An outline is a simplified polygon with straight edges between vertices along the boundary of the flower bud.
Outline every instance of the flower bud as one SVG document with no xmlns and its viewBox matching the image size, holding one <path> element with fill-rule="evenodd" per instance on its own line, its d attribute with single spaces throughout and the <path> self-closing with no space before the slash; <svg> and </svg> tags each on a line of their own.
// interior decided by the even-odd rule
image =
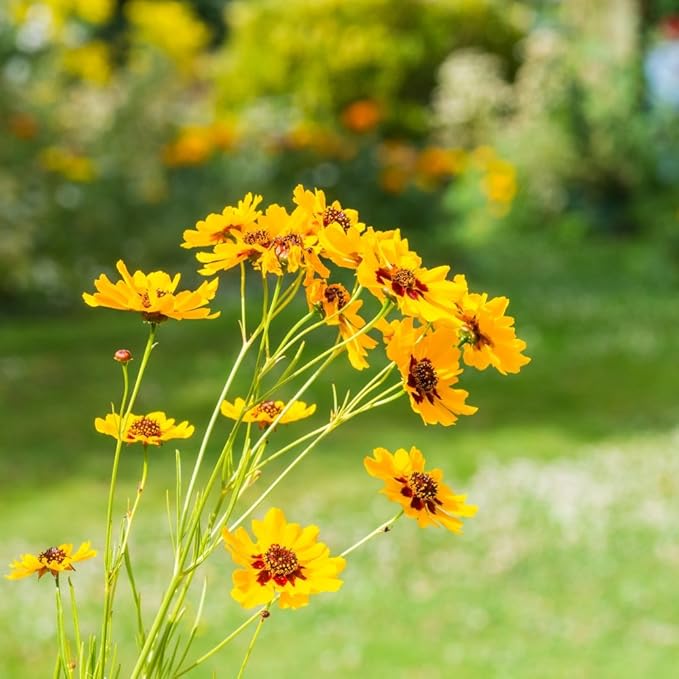
<svg viewBox="0 0 679 679">
<path fill-rule="evenodd" d="M 130 351 L 126 349 L 119 349 L 114 353 L 113 358 L 118 362 L 124 364 L 128 362 L 132 359 L 132 355 Z"/>
</svg>

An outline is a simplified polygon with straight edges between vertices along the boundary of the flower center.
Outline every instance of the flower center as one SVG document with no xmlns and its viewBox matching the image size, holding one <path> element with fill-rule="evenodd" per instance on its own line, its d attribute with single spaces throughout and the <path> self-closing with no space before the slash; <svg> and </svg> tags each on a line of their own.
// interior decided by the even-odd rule
<svg viewBox="0 0 679 679">
<path fill-rule="evenodd" d="M 438 488 L 438 485 L 429 474 L 422 472 L 412 472 L 409 478 L 408 484 L 413 491 L 414 495 L 422 500 L 433 500 L 436 496 Z"/>
<path fill-rule="evenodd" d="M 377 281 L 381 286 L 385 280 L 391 281 L 391 287 L 394 293 L 401 297 L 406 295 L 412 299 L 417 300 L 423 297 L 428 288 L 426 284 L 422 283 L 411 269 L 402 268 L 388 269 L 381 266 L 376 272 Z"/>
<path fill-rule="evenodd" d="M 263 558 L 268 568 L 274 576 L 288 576 L 295 572 L 299 567 L 298 560 L 294 552 L 275 543 L 268 549 Z"/>
<path fill-rule="evenodd" d="M 45 561 L 49 564 L 54 563 L 59 564 L 63 562 L 66 557 L 66 555 L 64 551 L 56 547 L 51 547 L 44 551 L 45 552 L 40 553 L 38 557 L 39 561 Z"/>
<path fill-rule="evenodd" d="M 331 304 L 336 302 L 338 310 L 343 308 L 349 300 L 350 296 L 345 287 L 341 284 L 332 284 L 327 286 L 324 292 L 325 299 Z"/>
<path fill-rule="evenodd" d="M 261 229 L 246 233 L 243 237 L 244 242 L 249 245 L 258 245 L 265 248 L 269 247 L 271 243 L 268 232 L 265 230 Z"/>
<path fill-rule="evenodd" d="M 336 222 L 343 228 L 345 232 L 350 228 L 351 223 L 349 218 L 344 211 L 331 207 L 327 207 L 323 214 L 323 226 L 326 227 L 331 224 Z"/>
<path fill-rule="evenodd" d="M 407 385 L 417 392 L 412 396 L 418 404 L 422 402 L 426 396 L 428 402 L 433 403 L 435 397 L 439 397 L 435 389 L 438 383 L 438 377 L 430 359 L 426 358 L 418 360 L 411 356 Z"/>
<path fill-rule="evenodd" d="M 281 545 L 274 542 L 264 554 L 253 555 L 254 561 L 251 566 L 260 571 L 256 579 L 260 585 L 264 585 L 272 579 L 281 587 L 289 583 L 294 586 L 296 578 L 302 579 L 306 579 L 295 553 L 291 550 L 281 546 Z"/>
<path fill-rule="evenodd" d="M 407 477 L 395 477 L 395 480 L 402 484 L 401 493 L 404 497 L 411 498 L 410 507 L 419 511 L 425 509 L 432 513 L 436 513 L 437 507 L 443 504 L 441 500 L 437 498 L 438 484 L 430 475 L 424 472 L 414 471 Z"/>
<path fill-rule="evenodd" d="M 478 321 L 475 317 L 463 317 L 464 325 L 460 332 L 461 342 L 469 344 L 480 350 L 484 345 L 492 345 L 491 340 L 481 333 Z"/>
<path fill-rule="evenodd" d="M 268 400 L 259 404 L 256 408 L 256 414 L 258 415 L 263 413 L 272 419 L 274 418 L 281 412 L 282 408 L 277 405 L 274 400 Z"/>
<path fill-rule="evenodd" d="M 145 417 L 141 417 L 135 420 L 128 430 L 128 436 L 139 436 L 148 438 L 153 437 L 161 437 L 161 429 L 159 425 L 155 420 Z"/>
</svg>

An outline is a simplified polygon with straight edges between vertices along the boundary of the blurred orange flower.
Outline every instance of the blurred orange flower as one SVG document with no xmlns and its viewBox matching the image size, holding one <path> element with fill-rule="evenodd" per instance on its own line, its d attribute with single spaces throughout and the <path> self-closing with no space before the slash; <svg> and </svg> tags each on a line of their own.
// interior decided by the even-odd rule
<svg viewBox="0 0 679 679">
<path fill-rule="evenodd" d="M 378 124 L 382 118 L 381 106 L 375 101 L 371 99 L 361 99 L 350 104 L 342 111 L 341 118 L 343 125 L 348 129 L 359 134 L 363 134 L 372 131 Z"/>
</svg>

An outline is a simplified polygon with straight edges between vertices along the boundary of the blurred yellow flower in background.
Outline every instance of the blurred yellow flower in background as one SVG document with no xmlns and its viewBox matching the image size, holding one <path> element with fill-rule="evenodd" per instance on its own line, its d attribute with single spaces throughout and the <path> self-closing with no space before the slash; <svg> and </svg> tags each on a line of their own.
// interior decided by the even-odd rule
<svg viewBox="0 0 679 679">
<path fill-rule="evenodd" d="M 279 607 L 284 608 L 297 608 L 307 605 L 311 595 L 323 592 L 336 592 L 342 585 L 342 581 L 337 577 L 345 567 L 345 558 L 331 557 L 328 547 L 317 540 L 320 531 L 318 527 L 311 525 L 303 528 L 297 523 L 288 523 L 282 510 L 273 508 L 268 511 L 263 520 L 252 520 L 253 541 L 244 528 L 240 527 L 232 532 L 224 528 L 222 534 L 225 546 L 235 562 L 244 568 L 233 573 L 232 597 L 245 608 L 269 603 L 279 593 Z"/>
<path fill-rule="evenodd" d="M 67 49 L 63 52 L 63 66 L 64 70 L 84 80 L 97 85 L 104 85 L 108 83 L 112 74 L 110 47 L 106 42 L 94 40 L 73 48 Z"/>
<path fill-rule="evenodd" d="M 46 148 L 40 153 L 39 160 L 41 166 L 45 169 L 49 171 L 62 176 L 70 181 L 78 183 L 87 183 L 93 181 L 96 176 L 96 170 L 92 161 L 87 157 L 62 147 L 55 146 L 51 146 Z"/>
<path fill-rule="evenodd" d="M 132 27 L 135 38 L 138 43 L 152 45 L 171 58 L 180 68 L 189 68 L 196 57 L 208 43 L 210 36 L 208 28 L 195 15 L 189 4 L 175 0 L 132 0 L 125 5 L 126 16 Z"/>
</svg>

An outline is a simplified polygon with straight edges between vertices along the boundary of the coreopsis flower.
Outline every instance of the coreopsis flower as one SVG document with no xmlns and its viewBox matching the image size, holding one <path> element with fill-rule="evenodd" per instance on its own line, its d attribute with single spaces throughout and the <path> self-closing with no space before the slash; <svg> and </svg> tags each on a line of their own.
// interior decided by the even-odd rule
<svg viewBox="0 0 679 679">
<path fill-rule="evenodd" d="M 314 279 L 306 289 L 307 300 L 310 307 L 316 307 L 322 314 L 327 324 L 333 326 L 338 326 L 342 340 L 349 340 L 346 347 L 351 365 L 358 370 L 369 367 L 366 357 L 369 350 L 376 346 L 377 342 L 365 333 L 354 337 L 365 324 L 365 320 L 357 314 L 363 303 L 361 300 L 350 301 L 351 296 L 347 289 L 340 283 L 329 284 L 323 279 Z"/>
<path fill-rule="evenodd" d="M 308 190 L 300 184 L 295 187 L 293 194 L 293 201 L 297 207 L 294 211 L 303 214 L 312 232 L 317 232 L 335 223 L 346 231 L 353 227 L 360 232 L 365 228 L 365 224 L 360 223 L 358 213 L 355 209 L 343 208 L 337 200 L 328 205 L 324 192 L 320 189 Z"/>
<path fill-rule="evenodd" d="M 74 554 L 73 549 L 73 544 L 62 544 L 57 547 L 50 547 L 37 555 L 29 554 L 22 554 L 18 560 L 10 563 L 11 572 L 4 576 L 8 579 L 15 580 L 30 576 L 37 573 L 39 579 L 49 571 L 55 578 L 63 571 L 75 571 L 74 563 L 95 557 L 97 552 L 90 548 L 90 542 L 83 542 Z"/>
<path fill-rule="evenodd" d="M 437 328 L 432 332 L 414 328 L 412 319 L 408 318 L 391 326 L 391 338 L 387 345 L 387 356 L 396 363 L 403 380 L 403 386 L 409 397 L 412 409 L 420 415 L 426 424 L 440 424 L 447 426 L 454 424 L 458 415 L 471 415 L 478 409 L 465 403 L 468 394 L 465 390 L 453 388 L 462 370 L 459 364 L 460 350 L 456 347 L 458 340 L 456 331 L 450 327 Z"/>
<path fill-rule="evenodd" d="M 343 582 L 337 577 L 345 567 L 345 559 L 331 556 L 327 546 L 317 541 L 319 528 L 312 525 L 303 528 L 298 524 L 287 522 L 282 510 L 273 507 L 267 513 L 263 520 L 252 520 L 252 531 L 256 539 L 251 539 L 246 530 L 241 527 L 232 532 L 225 528 L 221 531 L 225 546 L 236 563 L 244 568 L 233 573 L 232 597 L 245 608 L 270 603 L 276 594 L 280 594 L 278 602 L 281 608 L 297 608 L 307 605 L 310 596 L 318 593 L 338 591 Z"/>
<path fill-rule="evenodd" d="M 256 228 L 256 222 L 262 213 L 256 209 L 262 200 L 262 196 L 249 193 L 240 201 L 236 207 L 226 206 L 220 214 L 214 213 L 209 214 L 205 219 L 197 222 L 195 230 L 185 230 L 183 234 L 184 241 L 180 246 L 184 248 L 211 247 L 217 244 L 226 242 L 230 239 L 233 232 L 242 232 L 247 229 Z"/>
<path fill-rule="evenodd" d="M 359 221 L 358 213 L 355 209 L 343 208 L 337 200 L 328 207 L 323 190 L 316 189 L 312 192 L 298 184 L 293 193 L 293 200 L 297 207 L 294 211 L 301 213 L 317 234 L 322 256 L 327 258 L 337 265 L 345 268 L 356 269 L 362 258 L 361 251 L 363 246 L 361 236 L 365 229 L 365 224 Z"/>
<path fill-rule="evenodd" d="M 357 269 L 358 281 L 379 299 L 383 300 L 387 297 L 394 299 L 403 315 L 422 319 L 430 322 L 452 314 L 455 302 L 461 293 L 459 286 L 446 278 L 449 270 L 449 266 L 441 266 L 430 269 L 422 267 L 419 255 L 409 249 L 407 239 L 402 239 L 398 230 L 386 234 L 365 235 L 361 262 Z"/>
<path fill-rule="evenodd" d="M 227 270 L 246 260 L 251 261 L 254 268 L 266 273 L 272 273 L 280 276 L 287 272 L 293 273 L 301 268 L 306 268 L 311 276 L 314 272 L 323 277 L 329 275 L 328 269 L 321 263 L 317 253 L 317 237 L 309 231 L 300 214 L 290 215 L 285 208 L 273 203 L 256 222 L 241 232 L 233 233 L 233 239 L 216 245 L 211 252 L 200 252 L 195 256 L 204 266 L 198 271 L 204 275 L 211 275 L 222 270 Z"/>
<path fill-rule="evenodd" d="M 236 420 L 242 417 L 242 421 L 249 423 L 257 423 L 260 429 L 268 428 L 287 405 L 281 400 L 266 400 L 248 408 L 244 399 L 237 397 L 233 403 L 225 400 L 221 405 L 221 412 L 225 417 Z M 277 424 L 285 424 L 309 417 L 316 411 L 316 404 L 308 405 L 302 401 L 295 401 L 279 420 Z"/>
<path fill-rule="evenodd" d="M 152 323 L 158 323 L 169 318 L 178 320 L 185 319 L 212 319 L 219 316 L 220 312 L 211 313 L 206 306 L 215 296 L 218 285 L 218 279 L 204 282 L 194 291 L 185 290 L 175 293 L 181 276 L 177 274 L 172 278 L 164 271 L 155 271 L 148 274 L 136 270 L 132 276 L 123 261 L 118 260 L 116 267 L 123 279 L 113 284 L 103 273 L 94 282 L 97 291 L 93 294 L 83 293 L 82 297 L 86 304 L 92 307 L 102 306 L 119 310 L 140 312 L 145 320 Z"/>
<path fill-rule="evenodd" d="M 126 443 L 141 443 L 145 446 L 151 445 L 158 446 L 166 441 L 174 439 L 185 439 L 191 437 L 196 429 L 186 421 L 176 424 L 174 418 L 167 418 L 165 412 L 155 411 L 144 415 L 135 415 L 130 412 L 124 429 L 121 433 L 121 416 L 116 413 L 108 413 L 105 418 L 95 418 L 95 429 L 99 432 L 121 440 Z"/>
<path fill-rule="evenodd" d="M 486 369 L 490 364 L 502 374 L 519 372 L 521 368 L 532 360 L 521 353 L 526 347 L 526 343 L 516 337 L 513 317 L 504 315 L 510 300 L 505 297 L 496 297 L 489 299 L 487 293 L 468 293 L 466 278 L 462 275 L 456 275 L 454 281 L 463 288 L 464 293 L 456 304 L 455 317 L 459 324 L 458 329 L 459 340 L 463 343 L 462 356 L 464 363 L 480 370 Z"/>
<path fill-rule="evenodd" d="M 473 517 L 476 513 L 478 507 L 465 504 L 466 496 L 455 494 L 452 489 L 443 483 L 443 472 L 439 469 L 425 470 L 425 460 L 420 450 L 412 446 L 409 452 L 402 448 L 397 450 L 393 454 L 384 448 L 375 448 L 373 452 L 374 458 L 368 457 L 364 459 L 365 468 L 370 475 L 384 481 L 385 485 L 381 492 L 394 502 L 401 505 L 406 516 L 414 518 L 421 527 L 440 525 L 456 533 L 462 532 L 462 517 Z"/>
</svg>

